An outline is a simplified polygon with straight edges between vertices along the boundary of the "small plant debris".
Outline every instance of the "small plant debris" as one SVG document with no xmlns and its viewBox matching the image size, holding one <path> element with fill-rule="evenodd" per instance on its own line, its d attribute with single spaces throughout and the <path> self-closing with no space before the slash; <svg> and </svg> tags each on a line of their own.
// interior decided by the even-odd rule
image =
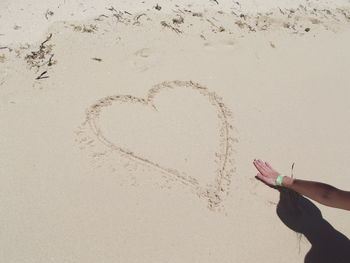
<svg viewBox="0 0 350 263">
<path fill-rule="evenodd" d="M 147 16 L 146 13 L 141 13 L 143 14 L 140 14 L 134 17 L 134 21 L 133 25 L 139 25 L 140 23 L 139 19 L 143 16 Z"/>
<path fill-rule="evenodd" d="M 86 26 L 84 24 L 82 31 L 84 33 L 95 33 L 93 32 L 97 31 L 97 27 L 96 25 L 92 25 Z"/>
<path fill-rule="evenodd" d="M 195 12 L 191 15 L 193 16 L 198 17 L 203 17 L 203 14 L 199 12 Z"/>
<path fill-rule="evenodd" d="M 85 33 L 94 33 L 96 32 L 98 28 L 97 29 L 97 25 L 89 24 L 91 25 L 77 25 L 71 24 L 71 27 L 72 25 L 74 31 Z"/>
<path fill-rule="evenodd" d="M 184 18 L 183 17 L 179 15 L 178 17 L 172 19 L 173 24 L 180 24 L 184 23 Z"/>
<path fill-rule="evenodd" d="M 225 30 L 226 29 L 222 26 L 218 26 L 209 19 L 207 19 L 205 20 L 211 24 L 213 28 L 212 31 L 216 33 L 219 32 L 224 32 Z"/>
<path fill-rule="evenodd" d="M 155 7 L 154 8 L 159 11 L 163 8 L 157 3 Z"/>
<path fill-rule="evenodd" d="M 183 32 L 177 28 L 174 27 L 170 25 L 165 21 L 161 21 L 161 25 L 164 27 L 172 29 L 173 31 L 177 33 L 178 34 Z"/>
<path fill-rule="evenodd" d="M 36 76 L 36 80 L 45 79 L 45 78 L 49 78 L 50 77 L 46 75 L 47 73 L 47 71 L 42 72 L 37 78 Z"/>
<path fill-rule="evenodd" d="M 130 19 L 124 16 L 125 14 L 129 15 L 133 15 L 132 14 L 126 11 L 122 12 L 123 11 L 118 11 L 117 9 L 112 6 L 111 7 L 106 9 L 110 11 L 111 13 L 112 11 L 112 16 L 117 18 L 117 21 L 122 23 L 126 24 L 130 23 Z"/>
<path fill-rule="evenodd" d="M 100 15 L 96 18 L 93 20 L 98 21 L 103 21 L 104 18 L 108 18 L 108 16 L 103 14 Z"/>
<path fill-rule="evenodd" d="M 47 10 L 45 14 L 46 21 L 47 20 L 48 20 L 50 16 L 53 16 L 54 14 L 54 12 L 48 9 Z"/>
<path fill-rule="evenodd" d="M 221 26 L 218 28 L 219 33 L 220 32 L 224 32 L 225 30 L 225 28 Z"/>
<path fill-rule="evenodd" d="M 51 54 L 47 64 L 48 66 L 52 66 L 52 65 L 56 64 L 56 61 L 53 61 L 52 59 L 54 55 L 55 54 Z"/>
<path fill-rule="evenodd" d="M 100 58 L 95 57 L 91 58 L 91 59 L 95 61 L 101 62 L 104 61 Z"/>
<path fill-rule="evenodd" d="M 117 12 L 117 10 L 112 6 L 106 9 L 110 11 L 113 12 L 115 12 L 113 11 Z"/>
<path fill-rule="evenodd" d="M 248 28 L 250 30 L 248 31 L 256 32 L 256 30 L 250 25 L 244 22 L 240 21 L 236 21 L 235 24 L 239 26 L 239 28 L 244 29 L 244 28 Z"/>
<path fill-rule="evenodd" d="M 53 57 L 52 50 L 53 45 L 47 45 L 47 43 L 52 37 L 52 33 L 39 45 L 39 50 L 35 51 L 33 51 L 29 54 L 25 56 L 25 59 L 30 67 L 31 68 L 35 67 L 38 69 L 42 66 L 46 65 L 50 66 L 56 63 L 57 62 L 52 60 Z M 46 61 L 46 58 L 49 54 L 50 58 Z"/>
</svg>

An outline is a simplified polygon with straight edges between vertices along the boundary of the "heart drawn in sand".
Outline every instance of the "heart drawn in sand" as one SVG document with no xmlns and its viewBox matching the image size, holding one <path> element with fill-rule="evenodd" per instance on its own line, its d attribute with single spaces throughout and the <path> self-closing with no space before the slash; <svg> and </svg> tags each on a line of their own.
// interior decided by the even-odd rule
<svg viewBox="0 0 350 263">
<path fill-rule="evenodd" d="M 160 83 L 149 90 L 146 98 L 140 98 L 128 95 L 121 95 L 109 96 L 101 99 L 87 109 L 86 120 L 81 127 L 83 130 L 88 128 L 99 141 L 109 148 L 135 161 L 154 168 L 191 188 L 199 197 L 208 200 L 208 206 L 212 208 L 217 207 L 228 193 L 231 177 L 233 172 L 232 147 L 234 140 L 232 136 L 231 114 L 220 98 L 215 93 L 200 85 L 191 81 L 174 81 Z"/>
</svg>

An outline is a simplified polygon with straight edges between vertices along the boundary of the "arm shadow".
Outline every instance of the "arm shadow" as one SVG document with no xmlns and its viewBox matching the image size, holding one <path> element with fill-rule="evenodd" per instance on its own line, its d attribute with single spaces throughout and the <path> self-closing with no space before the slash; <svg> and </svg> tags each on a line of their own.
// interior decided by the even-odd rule
<svg viewBox="0 0 350 263">
<path fill-rule="evenodd" d="M 309 200 L 297 193 L 287 189 L 279 189 L 280 193 L 280 199 L 277 208 L 277 215 L 286 226 L 292 230 L 305 236 L 311 244 L 312 246 L 306 255 L 304 261 L 306 263 L 350 263 L 350 240 L 344 235 L 331 226 L 332 225 L 323 218 L 320 210 Z"/>
</svg>

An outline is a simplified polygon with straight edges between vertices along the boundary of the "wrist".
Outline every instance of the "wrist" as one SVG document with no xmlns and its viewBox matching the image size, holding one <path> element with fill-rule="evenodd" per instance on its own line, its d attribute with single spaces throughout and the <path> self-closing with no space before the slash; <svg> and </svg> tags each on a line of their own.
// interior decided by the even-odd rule
<svg viewBox="0 0 350 263">
<path fill-rule="evenodd" d="M 283 186 L 287 188 L 291 187 L 293 185 L 294 181 L 294 179 L 290 177 L 286 176 L 283 177 L 282 186 Z"/>
</svg>

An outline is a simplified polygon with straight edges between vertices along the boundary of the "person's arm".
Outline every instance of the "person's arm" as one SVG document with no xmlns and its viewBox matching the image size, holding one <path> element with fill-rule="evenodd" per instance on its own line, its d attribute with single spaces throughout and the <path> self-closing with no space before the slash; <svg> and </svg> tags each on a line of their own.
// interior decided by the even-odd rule
<svg viewBox="0 0 350 263">
<path fill-rule="evenodd" d="M 282 185 L 284 187 L 290 189 L 303 195 L 324 205 L 341 209 L 350 210 L 350 192 L 341 190 L 334 187 L 330 185 L 318 182 L 294 179 L 285 175 L 283 178 Z M 276 186 L 276 179 L 281 174 L 276 171 L 267 163 L 260 160 L 254 160 L 253 163 L 259 172 L 256 176 L 258 179 L 271 186 Z"/>
</svg>

